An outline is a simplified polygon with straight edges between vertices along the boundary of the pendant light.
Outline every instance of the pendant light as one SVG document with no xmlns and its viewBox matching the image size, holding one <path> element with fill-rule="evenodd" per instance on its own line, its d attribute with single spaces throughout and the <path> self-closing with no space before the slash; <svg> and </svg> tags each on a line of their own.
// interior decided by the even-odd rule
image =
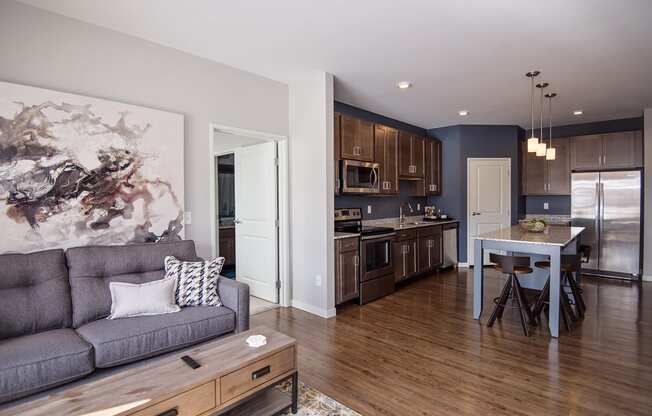
<svg viewBox="0 0 652 416">
<path fill-rule="evenodd" d="M 550 144 L 546 151 L 546 160 L 555 160 L 556 156 L 556 149 L 552 147 L 552 123 L 551 119 L 552 109 L 552 99 L 558 95 L 555 93 L 549 93 L 544 96 L 548 98 L 549 104 L 549 134 Z"/>
<path fill-rule="evenodd" d="M 539 139 L 535 136 L 534 125 L 534 93 L 535 79 L 541 72 L 537 70 L 527 72 L 526 76 L 531 79 L 531 92 L 530 96 L 531 106 L 531 135 L 527 142 L 527 151 L 531 153 L 536 151 L 539 143 Z"/>
<path fill-rule="evenodd" d="M 546 150 L 547 146 L 544 140 L 543 129 L 543 116 L 544 94 L 544 90 L 549 84 L 546 82 L 541 82 L 535 86 L 540 89 L 540 140 L 536 148 L 536 156 L 546 157 Z"/>
</svg>

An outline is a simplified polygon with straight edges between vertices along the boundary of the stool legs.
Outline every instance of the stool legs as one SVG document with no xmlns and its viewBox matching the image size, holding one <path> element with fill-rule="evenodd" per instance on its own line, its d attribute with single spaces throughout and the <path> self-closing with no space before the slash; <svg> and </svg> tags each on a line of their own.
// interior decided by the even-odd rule
<svg viewBox="0 0 652 416">
<path fill-rule="evenodd" d="M 577 319 L 570 305 L 570 301 L 562 283 L 560 290 L 560 314 L 564 325 L 567 331 L 571 332 L 571 323 L 576 321 Z M 542 312 L 546 312 L 546 316 L 548 316 L 549 300 L 550 279 L 548 278 L 535 304 L 532 309 L 532 315 L 538 318 Z M 573 276 L 567 276 L 566 273 L 562 277 L 566 276 L 570 282 Z M 572 294 L 575 298 L 575 293 Z"/>
<path fill-rule="evenodd" d="M 568 273 L 567 276 L 568 283 L 570 287 L 573 297 L 577 312 L 580 318 L 583 318 L 586 308 L 583 298 L 581 289 L 580 288 L 572 273 Z"/>
<path fill-rule="evenodd" d="M 502 290 L 501 294 L 497 300 L 497 303 L 487 324 L 488 327 L 492 327 L 496 319 L 502 318 L 505 307 L 511 293 L 514 299 L 516 299 L 522 326 L 525 335 L 529 337 L 529 330 L 528 326 L 530 323 L 536 325 L 524 292 L 515 274 L 510 274 L 507 281 Z"/>
<path fill-rule="evenodd" d="M 511 278 L 511 274 L 507 280 L 502 290 L 495 308 L 494 309 L 487 324 L 488 327 L 492 327 L 494 323 L 497 318 L 502 318 L 502 316 L 505 306 L 510 294 L 512 285 Z"/>
</svg>

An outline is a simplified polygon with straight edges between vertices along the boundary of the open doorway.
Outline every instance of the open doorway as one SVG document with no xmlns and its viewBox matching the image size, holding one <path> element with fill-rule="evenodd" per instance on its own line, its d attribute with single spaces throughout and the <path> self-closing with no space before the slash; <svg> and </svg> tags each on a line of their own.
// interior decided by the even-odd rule
<svg viewBox="0 0 652 416">
<path fill-rule="evenodd" d="M 286 211 L 287 149 L 285 141 L 254 132 L 215 127 L 211 133 L 211 175 L 212 197 L 211 203 L 213 227 L 212 231 L 213 251 L 215 255 L 225 257 L 225 263 L 222 273 L 222 277 L 235 279 L 249 285 L 252 297 L 250 307 L 252 314 L 281 305 L 286 306 L 288 294 L 283 289 L 287 284 Z"/>
</svg>

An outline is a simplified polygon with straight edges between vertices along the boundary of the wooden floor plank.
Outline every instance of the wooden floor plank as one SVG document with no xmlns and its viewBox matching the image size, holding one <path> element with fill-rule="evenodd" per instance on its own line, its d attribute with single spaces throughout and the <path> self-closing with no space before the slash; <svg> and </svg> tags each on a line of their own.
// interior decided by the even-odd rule
<svg viewBox="0 0 652 416">
<path fill-rule="evenodd" d="M 268 325 L 297 339 L 300 376 L 304 382 L 365 415 L 464 415 L 491 414 L 530 415 L 568 414 L 607 415 L 652 415 L 652 284 L 641 285 L 602 279 L 585 279 L 583 285 L 587 311 L 585 319 L 576 326 L 570 334 L 562 330 L 560 339 L 550 338 L 545 320 L 528 338 L 523 335 L 516 311 L 506 310 L 503 319 L 490 328 L 485 325 L 493 305 L 490 300 L 498 295 L 505 279 L 491 270 L 486 272 L 485 299 L 486 309 L 481 322 L 472 319 L 472 272 L 463 269 L 434 274 L 402 286 L 392 295 L 362 307 L 352 304 L 339 308 L 337 317 L 327 320 L 293 308 L 279 308 L 252 317 L 252 326 Z"/>
</svg>

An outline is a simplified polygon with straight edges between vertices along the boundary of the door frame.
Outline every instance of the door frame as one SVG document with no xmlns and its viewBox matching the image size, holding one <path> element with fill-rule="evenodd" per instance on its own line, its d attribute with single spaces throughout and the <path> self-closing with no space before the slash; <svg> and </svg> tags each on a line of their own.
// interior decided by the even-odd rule
<svg viewBox="0 0 652 416">
<path fill-rule="evenodd" d="M 289 163 L 288 140 L 287 136 L 210 123 L 209 128 L 209 191 L 211 235 L 211 254 L 216 257 L 218 250 L 216 217 L 217 213 L 215 189 L 215 165 L 214 160 L 216 155 L 214 143 L 216 134 L 225 134 L 259 139 L 265 141 L 277 141 L 278 163 L 278 219 L 279 223 L 278 232 L 278 273 L 280 285 L 279 292 L 279 305 L 285 307 L 290 306 L 290 296 L 289 229 Z"/>
<path fill-rule="evenodd" d="M 512 222 L 512 215 L 513 215 L 511 207 L 512 200 L 511 189 L 511 162 L 512 158 L 467 158 L 467 172 L 466 195 L 466 210 L 467 228 L 466 232 L 467 236 L 467 260 L 466 264 L 470 267 L 472 265 L 469 258 L 474 246 L 471 236 L 471 229 L 470 224 L 471 220 L 470 209 L 469 210 L 471 196 L 470 192 L 471 164 L 472 161 L 497 161 L 506 162 L 507 166 L 507 193 L 508 199 L 507 203 L 508 211 L 508 221 L 510 226 Z M 475 258 L 473 264 L 474 266 Z"/>
</svg>

